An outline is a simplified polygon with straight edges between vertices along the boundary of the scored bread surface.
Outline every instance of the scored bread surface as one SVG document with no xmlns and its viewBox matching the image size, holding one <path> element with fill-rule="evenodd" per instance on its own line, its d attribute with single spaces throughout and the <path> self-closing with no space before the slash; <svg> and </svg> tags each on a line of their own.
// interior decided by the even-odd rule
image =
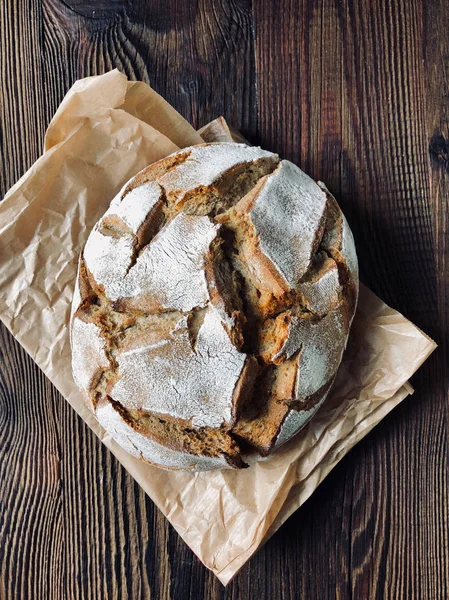
<svg viewBox="0 0 449 600">
<path fill-rule="evenodd" d="M 341 360 L 356 305 L 358 290 L 358 265 L 351 231 L 337 204 L 323 184 L 317 184 L 295 165 L 259 148 L 235 143 L 216 143 L 186 148 L 141 171 L 123 187 L 90 235 L 80 259 L 71 317 L 72 366 L 75 382 L 83 390 L 100 423 L 123 448 L 146 462 L 169 469 L 202 470 L 245 467 L 244 456 L 256 452 L 264 456 L 287 441 L 308 422 L 327 396 Z"/>
</svg>

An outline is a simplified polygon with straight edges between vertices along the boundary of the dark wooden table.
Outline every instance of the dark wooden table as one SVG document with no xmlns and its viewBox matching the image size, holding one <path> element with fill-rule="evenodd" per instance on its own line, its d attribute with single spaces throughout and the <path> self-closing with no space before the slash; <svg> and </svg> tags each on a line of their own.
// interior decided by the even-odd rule
<svg viewBox="0 0 449 600">
<path fill-rule="evenodd" d="M 0 599 L 138 598 L 167 599 L 312 599 L 341 598 L 444 599 L 449 597 L 448 389 L 449 277 L 449 3 L 445 0 L 253 0 L 214 1 L 160 0 L 0 0 L 0 135 L 1 193 L 5 192 L 40 155 L 46 126 L 66 91 L 76 79 L 118 67 L 130 77 L 148 82 L 197 127 L 222 114 L 251 140 L 296 162 L 312 176 L 324 180 L 340 201 L 354 231 L 360 257 L 362 281 L 438 341 L 441 347 L 413 379 L 416 391 L 342 461 L 311 498 L 256 555 L 226 589 L 200 563 L 142 491 L 65 402 L 3 326 L 0 330 Z"/>
</svg>

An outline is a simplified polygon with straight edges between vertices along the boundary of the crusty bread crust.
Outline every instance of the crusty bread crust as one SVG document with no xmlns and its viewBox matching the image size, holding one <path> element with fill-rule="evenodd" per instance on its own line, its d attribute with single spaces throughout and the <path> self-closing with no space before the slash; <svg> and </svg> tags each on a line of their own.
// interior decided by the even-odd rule
<svg viewBox="0 0 449 600">
<path fill-rule="evenodd" d="M 355 309 L 358 291 L 358 269 L 352 234 L 333 196 L 289 161 L 280 161 L 277 155 L 244 144 L 222 143 L 200 145 L 185 149 L 143 170 L 125 185 L 91 233 L 80 260 L 71 318 L 72 363 L 75 381 L 84 392 L 100 423 L 120 445 L 143 460 L 168 469 L 199 470 L 245 467 L 244 456 L 253 451 L 265 456 L 298 432 L 324 401 L 338 369 Z"/>
</svg>

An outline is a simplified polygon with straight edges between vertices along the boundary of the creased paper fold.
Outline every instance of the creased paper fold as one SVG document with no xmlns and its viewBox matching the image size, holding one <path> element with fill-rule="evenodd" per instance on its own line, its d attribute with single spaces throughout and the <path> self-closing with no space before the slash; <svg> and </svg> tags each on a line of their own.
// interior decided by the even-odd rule
<svg viewBox="0 0 449 600">
<path fill-rule="evenodd" d="M 124 75 L 115 70 L 100 76 L 87 78 L 76 82 L 63 101 L 48 128 L 43 155 L 8 193 L 0 205 L 0 318 L 63 395 L 149 495 L 204 564 L 226 584 L 265 540 L 307 499 L 339 460 L 405 397 L 413 391 L 407 381 L 435 348 L 435 344 L 410 322 L 362 286 L 358 308 L 345 355 L 330 396 L 307 427 L 276 453 L 245 470 L 201 473 L 166 472 L 145 464 L 130 456 L 105 434 L 85 404 L 72 379 L 68 324 L 78 255 L 93 225 L 105 211 L 111 200 L 128 179 L 147 165 L 183 147 L 202 142 L 201 131 L 207 141 L 228 139 L 233 133 L 222 118 L 197 132 L 162 98 L 142 82 L 128 82 Z"/>
</svg>

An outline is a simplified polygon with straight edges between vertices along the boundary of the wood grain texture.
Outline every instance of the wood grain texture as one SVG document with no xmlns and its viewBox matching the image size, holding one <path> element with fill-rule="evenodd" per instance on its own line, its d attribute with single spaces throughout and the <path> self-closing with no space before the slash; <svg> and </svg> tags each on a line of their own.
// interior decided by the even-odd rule
<svg viewBox="0 0 449 600">
<path fill-rule="evenodd" d="M 441 347 L 413 379 L 416 391 L 342 461 L 311 498 L 252 559 L 226 590 L 200 563 L 133 480 L 75 414 L 4 328 L 0 327 L 0 599 L 47 598 L 259 599 L 392 598 L 441 599 L 449 597 L 448 391 L 449 387 L 449 45 L 449 6 L 442 0 L 371 0 L 257 0 L 214 1 L 148 0 L 0 0 L 0 192 L 2 196 L 40 154 L 46 127 L 67 89 L 78 78 L 118 67 L 131 78 L 148 81 L 197 127 L 221 113 L 249 139 L 298 163 L 314 177 L 323 179 L 337 196 L 354 230 L 364 282 L 436 339 Z"/>
</svg>

